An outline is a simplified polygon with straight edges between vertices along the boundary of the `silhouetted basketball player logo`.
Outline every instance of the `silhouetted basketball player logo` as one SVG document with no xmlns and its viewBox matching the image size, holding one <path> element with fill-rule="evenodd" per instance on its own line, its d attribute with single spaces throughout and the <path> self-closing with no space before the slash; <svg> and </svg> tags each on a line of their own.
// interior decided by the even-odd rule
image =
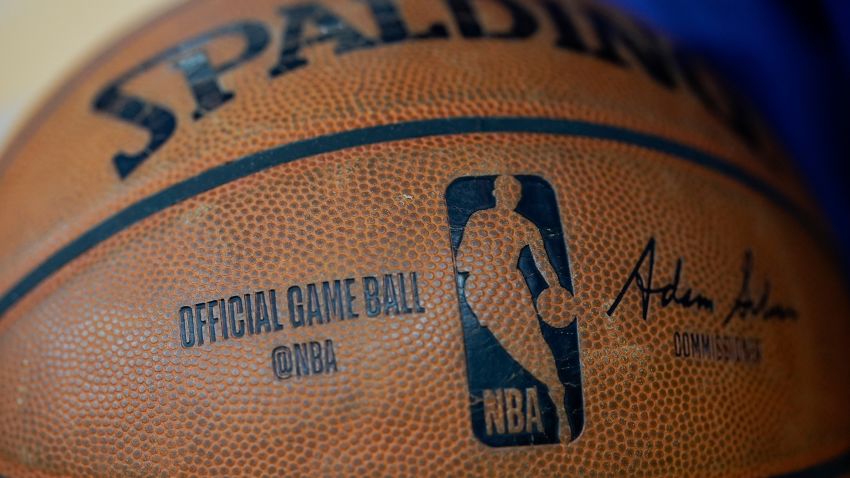
<svg viewBox="0 0 850 478">
<path fill-rule="evenodd" d="M 558 298 L 573 295 L 568 255 L 554 191 L 546 181 L 536 176 L 482 176 L 458 178 L 447 187 L 446 196 L 466 353 L 473 431 L 482 442 L 491 446 L 513 446 L 565 442 L 575 440 L 583 429 L 584 417 L 576 317 L 565 317 L 564 308 L 556 306 Z"/>
</svg>

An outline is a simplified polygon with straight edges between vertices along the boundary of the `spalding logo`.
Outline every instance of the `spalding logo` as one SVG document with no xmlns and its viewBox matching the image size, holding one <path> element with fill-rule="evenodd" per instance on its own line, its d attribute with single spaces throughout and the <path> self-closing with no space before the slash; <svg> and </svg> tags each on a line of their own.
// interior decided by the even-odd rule
<svg viewBox="0 0 850 478">
<path fill-rule="evenodd" d="M 479 176 L 458 178 L 449 185 L 445 193 L 465 348 L 473 434 L 482 442 L 493 447 L 548 444 L 573 441 L 580 435 L 584 425 L 584 415 L 577 317 L 564 316 L 563 308 L 547 306 L 565 296 L 572 297 L 573 291 L 569 259 L 555 193 L 550 184 L 539 176 L 519 175 L 515 176 Z"/>
</svg>

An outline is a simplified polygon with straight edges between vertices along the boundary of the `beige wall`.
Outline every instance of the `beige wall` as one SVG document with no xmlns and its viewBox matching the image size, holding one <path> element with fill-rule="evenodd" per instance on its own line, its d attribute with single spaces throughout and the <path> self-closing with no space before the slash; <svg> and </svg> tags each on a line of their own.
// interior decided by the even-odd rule
<svg viewBox="0 0 850 478">
<path fill-rule="evenodd" d="M 173 4 L 177 0 L 0 0 L 0 101 L 0 148 L 8 142 L 10 136 L 20 124 L 62 80 L 83 62 L 97 54 L 100 49 L 123 33 Z"/>
</svg>

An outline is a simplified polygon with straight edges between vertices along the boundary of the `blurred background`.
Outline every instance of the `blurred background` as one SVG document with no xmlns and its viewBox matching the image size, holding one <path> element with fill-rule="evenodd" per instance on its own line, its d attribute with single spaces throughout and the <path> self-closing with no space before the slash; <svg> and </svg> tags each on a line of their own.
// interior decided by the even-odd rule
<svg viewBox="0 0 850 478">
<path fill-rule="evenodd" d="M 692 52 L 706 59 L 761 111 L 779 139 L 793 156 L 812 193 L 820 203 L 830 222 L 842 253 L 847 273 L 850 268 L 850 103 L 850 0 L 605 0 L 652 27 L 663 32 Z"/>
<path fill-rule="evenodd" d="M 93 58 L 108 44 L 171 5 L 177 4 L 177 0 L 0 0 L 0 66 L 0 149 L 7 144 L 19 122 L 26 119 L 66 77 L 89 59 Z"/>
<path fill-rule="evenodd" d="M 850 0 L 603 0 L 624 10 L 705 58 L 760 109 L 786 148 L 794 157 L 811 190 L 826 212 L 843 252 L 846 265 L 850 266 L 850 129 L 850 91 Z M 5 144 L 20 121 L 28 116 L 63 78 L 113 40 L 157 13 L 178 2 L 174 0 L 0 0 L 0 66 L 0 148 Z"/>
</svg>

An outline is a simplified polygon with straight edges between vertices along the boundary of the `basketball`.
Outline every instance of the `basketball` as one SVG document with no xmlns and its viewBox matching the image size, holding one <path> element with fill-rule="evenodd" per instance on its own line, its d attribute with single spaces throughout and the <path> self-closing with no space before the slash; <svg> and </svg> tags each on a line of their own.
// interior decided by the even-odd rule
<svg viewBox="0 0 850 478">
<path fill-rule="evenodd" d="M 5 477 L 340 476 L 834 476 L 850 472 L 850 308 L 846 278 L 825 221 L 777 140 L 748 101 L 694 55 L 608 6 L 563 0 L 208 1 L 182 3 L 117 41 L 59 86 L 0 156 L 0 475 Z"/>
</svg>

